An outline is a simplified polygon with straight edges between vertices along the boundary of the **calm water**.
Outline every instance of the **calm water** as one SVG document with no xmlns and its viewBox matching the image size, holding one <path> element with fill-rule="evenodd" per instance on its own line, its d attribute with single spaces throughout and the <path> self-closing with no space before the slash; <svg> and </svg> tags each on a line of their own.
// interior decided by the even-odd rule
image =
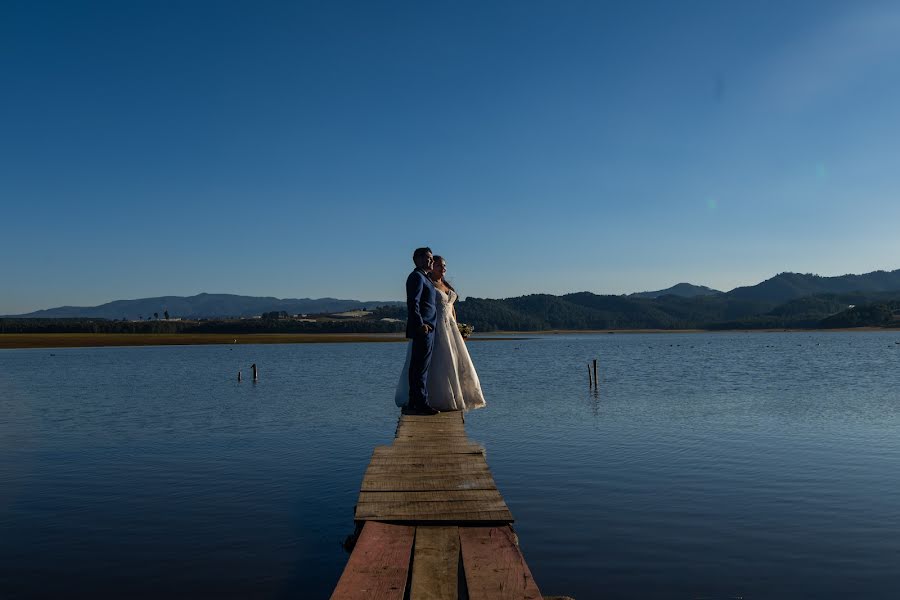
<svg viewBox="0 0 900 600">
<path fill-rule="evenodd" d="M 590 598 L 900 598 L 900 343 L 900 332 L 542 336 L 534 339 L 470 343 L 489 405 L 466 419 L 470 437 L 485 444 L 495 478 L 517 520 L 522 549 L 543 592 Z M 0 351 L 0 598 L 79 595 L 327 598 L 347 559 L 339 543 L 352 529 L 353 506 L 372 446 L 390 442 L 397 418 L 391 395 L 406 350 L 403 344 L 312 344 Z M 588 392 L 586 363 L 596 356 L 602 369 L 599 394 Z M 247 378 L 253 361 L 261 366 L 261 383 L 235 381 L 239 367 Z"/>
</svg>

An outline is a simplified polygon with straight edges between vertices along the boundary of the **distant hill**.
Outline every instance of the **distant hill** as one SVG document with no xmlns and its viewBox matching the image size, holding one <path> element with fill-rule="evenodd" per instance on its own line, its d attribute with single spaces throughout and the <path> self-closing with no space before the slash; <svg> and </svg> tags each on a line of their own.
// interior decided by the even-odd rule
<svg viewBox="0 0 900 600">
<path fill-rule="evenodd" d="M 398 301 L 363 301 L 328 298 L 312 299 L 282 299 L 271 297 L 257 297 L 226 294 L 211 294 L 204 293 L 189 297 L 169 296 L 129 300 L 118 300 L 94 307 L 65 306 L 13 316 L 17 318 L 63 318 L 146 319 L 156 313 L 161 316 L 168 310 L 170 317 L 191 318 L 249 317 L 272 311 L 284 311 L 290 314 L 306 314 L 340 312 L 363 308 L 371 308 L 376 306 L 404 304 Z"/>
<path fill-rule="evenodd" d="M 846 275 L 831 277 L 823 277 L 811 274 L 802 274 L 785 272 L 753 286 L 739 287 L 727 293 L 730 298 L 767 302 L 778 304 L 794 299 L 819 294 L 840 294 L 856 292 L 890 292 L 900 290 L 900 269 L 892 271 L 877 271 L 860 275 Z"/>
<path fill-rule="evenodd" d="M 663 290 L 632 293 L 629 297 L 656 298 L 667 295 L 671 295 L 683 297 L 708 296 L 722 294 L 723 292 L 704 286 L 699 286 L 688 283 L 679 283 L 671 287 Z"/>
<path fill-rule="evenodd" d="M 624 296 L 598 295 L 586 292 L 556 296 L 538 294 L 500 300 L 470 298 L 458 305 L 457 310 L 460 319 L 474 325 L 478 331 L 504 330 L 592 329 L 672 329 L 685 328 L 728 329 L 836 326 L 840 323 L 879 324 L 885 322 L 884 314 L 892 314 L 893 301 L 900 300 L 900 270 L 889 272 L 879 271 L 862 275 L 848 275 L 836 277 L 783 273 L 754 286 L 741 287 L 726 293 L 686 284 L 678 291 L 687 292 L 701 290 L 712 292 L 688 296 L 670 292 L 679 286 L 656 292 L 648 292 Z M 857 307 L 845 316 L 836 316 L 849 310 L 851 306 Z M 880 306 L 877 310 L 865 309 L 870 305 Z"/>
</svg>

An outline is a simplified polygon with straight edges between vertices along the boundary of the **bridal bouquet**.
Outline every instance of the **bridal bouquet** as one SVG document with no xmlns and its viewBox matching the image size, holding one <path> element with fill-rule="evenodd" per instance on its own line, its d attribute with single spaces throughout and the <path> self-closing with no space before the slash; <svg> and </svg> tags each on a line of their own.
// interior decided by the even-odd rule
<svg viewBox="0 0 900 600">
<path fill-rule="evenodd" d="M 474 326 L 464 323 L 457 323 L 458 329 L 463 338 L 466 339 L 474 332 Z"/>
</svg>

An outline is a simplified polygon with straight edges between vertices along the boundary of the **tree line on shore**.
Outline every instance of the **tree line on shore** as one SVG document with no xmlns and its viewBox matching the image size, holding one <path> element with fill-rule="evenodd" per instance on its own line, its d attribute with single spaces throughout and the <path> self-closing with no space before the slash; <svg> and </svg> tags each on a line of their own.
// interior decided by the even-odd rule
<svg viewBox="0 0 900 600">
<path fill-rule="evenodd" d="M 878 327 L 900 327 L 900 292 L 821 294 L 797 298 L 781 303 L 730 297 L 726 294 L 688 298 L 671 295 L 654 298 L 600 295 L 583 292 L 558 296 L 538 294 L 498 300 L 471 297 L 457 305 L 458 321 L 472 324 L 477 332 L 508 331 L 639 329 L 695 329 L 718 330 L 737 329 Z M 220 333 L 235 334 L 258 333 L 397 333 L 405 330 L 406 307 L 394 305 L 375 308 L 360 318 L 293 318 L 278 311 L 257 319 L 164 320 L 140 321 L 72 318 L 66 319 L 0 318 L 0 333 Z"/>
</svg>

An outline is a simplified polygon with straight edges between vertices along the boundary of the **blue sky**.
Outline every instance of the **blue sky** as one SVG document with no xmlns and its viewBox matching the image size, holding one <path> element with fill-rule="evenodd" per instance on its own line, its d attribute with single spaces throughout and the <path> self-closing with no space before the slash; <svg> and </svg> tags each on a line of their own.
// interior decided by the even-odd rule
<svg viewBox="0 0 900 600">
<path fill-rule="evenodd" d="M 540 292 L 623 293 L 662 288 L 685 281 L 726 290 L 790 271 L 835 275 L 900 267 L 900 20 L 897 4 L 860 2 L 200 2 L 27 2 L 0 4 L 0 283 L 0 314 L 129 298 L 206 293 L 400 300 L 412 249 L 425 243 L 448 258 L 449 276 L 463 296 L 504 297 Z"/>
</svg>

